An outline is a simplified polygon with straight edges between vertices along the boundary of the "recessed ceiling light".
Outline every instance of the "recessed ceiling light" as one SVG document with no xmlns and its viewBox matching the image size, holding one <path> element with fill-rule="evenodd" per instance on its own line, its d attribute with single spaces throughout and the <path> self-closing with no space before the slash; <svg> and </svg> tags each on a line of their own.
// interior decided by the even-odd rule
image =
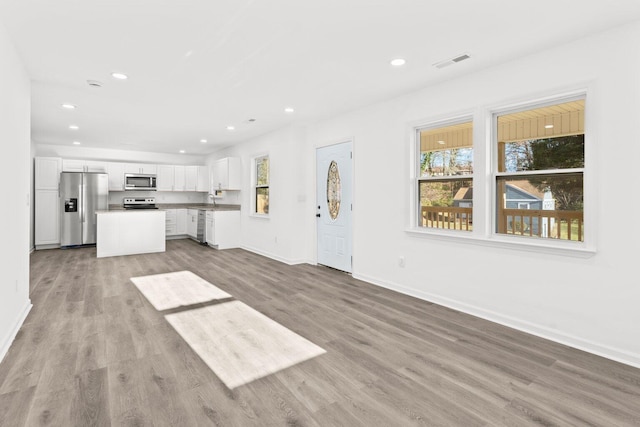
<svg viewBox="0 0 640 427">
<path fill-rule="evenodd" d="M 125 80 L 129 77 L 127 75 L 119 72 L 114 72 L 111 74 L 113 78 L 120 80 Z"/>
<path fill-rule="evenodd" d="M 184 154 L 185 152 L 185 150 L 179 150 L 179 153 Z"/>
<path fill-rule="evenodd" d="M 545 125 L 545 129 L 551 129 L 555 126 L 552 124 L 547 124 L 549 125 Z"/>
<path fill-rule="evenodd" d="M 76 106 L 72 104 L 64 103 L 66 104 L 62 104 L 62 106 L 63 108 L 72 110 L 76 108 Z"/>
<path fill-rule="evenodd" d="M 81 145 L 81 143 L 77 141 L 75 141 L 74 140 L 73 145 Z"/>
<path fill-rule="evenodd" d="M 236 130 L 235 129 L 235 127 L 230 125 L 231 126 L 227 126 L 226 129 L 230 131 Z"/>
<path fill-rule="evenodd" d="M 401 58 L 397 58 L 390 61 L 391 66 L 392 65 L 397 67 L 405 65 L 406 61 L 406 60 Z"/>
<path fill-rule="evenodd" d="M 207 139 L 201 139 L 200 142 L 203 143 L 207 143 L 208 142 Z"/>
<path fill-rule="evenodd" d="M 283 110 L 287 113 L 293 113 L 294 111 L 295 110 L 291 107 L 287 107 Z"/>
<path fill-rule="evenodd" d="M 441 145 L 444 145 L 445 143 L 445 141 L 443 140 L 438 140 L 437 143 Z"/>
<path fill-rule="evenodd" d="M 78 130 L 79 128 L 79 126 L 75 125 L 69 125 L 69 129 L 74 130 Z"/>
</svg>

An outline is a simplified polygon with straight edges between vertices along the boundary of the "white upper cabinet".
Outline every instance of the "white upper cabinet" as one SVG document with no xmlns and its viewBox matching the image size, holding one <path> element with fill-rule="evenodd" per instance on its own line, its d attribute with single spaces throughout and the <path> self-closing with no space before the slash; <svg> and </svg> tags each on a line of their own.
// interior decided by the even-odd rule
<svg viewBox="0 0 640 427">
<path fill-rule="evenodd" d="M 35 190 L 58 190 L 59 179 L 62 168 L 62 159 L 54 157 L 35 157 Z"/>
<path fill-rule="evenodd" d="M 185 178 L 186 180 L 185 173 L 185 166 L 176 165 L 175 167 L 174 165 L 174 191 L 185 191 Z"/>
<path fill-rule="evenodd" d="M 171 165 L 157 165 L 157 191 L 174 191 L 174 181 L 175 167 Z"/>
<path fill-rule="evenodd" d="M 196 191 L 197 183 L 197 166 L 185 166 L 185 191 Z"/>
<path fill-rule="evenodd" d="M 107 162 L 97 161 L 92 161 L 90 160 L 85 162 L 86 173 L 87 172 L 97 172 L 106 173 L 107 171 Z"/>
<path fill-rule="evenodd" d="M 212 193 L 216 190 L 240 190 L 241 186 L 241 167 L 240 158 L 232 157 L 220 159 L 214 162 L 212 176 L 212 187 L 210 191 Z"/>
<path fill-rule="evenodd" d="M 125 163 L 125 173 L 134 174 L 157 175 L 157 165 L 153 164 L 128 163 Z"/>
<path fill-rule="evenodd" d="M 209 168 L 206 166 L 197 166 L 197 178 L 196 191 L 201 192 L 209 192 Z"/>
<path fill-rule="evenodd" d="M 107 173 L 107 162 L 89 160 L 67 159 L 62 159 L 62 171 L 67 172 L 98 172 Z"/>
<path fill-rule="evenodd" d="M 190 191 L 209 192 L 209 187 L 208 168 L 204 166 L 163 165 L 157 165 L 157 191 Z"/>
<path fill-rule="evenodd" d="M 134 174 L 157 175 L 157 191 L 181 191 L 206 192 L 210 191 L 209 167 L 200 165 L 165 165 L 119 162 L 104 162 L 92 160 L 72 159 L 66 159 L 51 157 L 35 157 L 35 189 L 57 190 L 60 172 L 101 172 L 109 174 L 109 191 L 125 191 L 124 174 Z"/>
<path fill-rule="evenodd" d="M 109 191 L 124 191 L 124 176 L 125 164 L 117 162 L 108 162 L 107 165 L 108 180 L 109 186 Z"/>
</svg>

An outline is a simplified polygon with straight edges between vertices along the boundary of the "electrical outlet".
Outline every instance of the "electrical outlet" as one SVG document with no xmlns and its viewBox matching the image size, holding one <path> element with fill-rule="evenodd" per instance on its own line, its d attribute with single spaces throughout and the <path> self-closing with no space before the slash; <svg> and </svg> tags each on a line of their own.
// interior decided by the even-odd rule
<svg viewBox="0 0 640 427">
<path fill-rule="evenodd" d="M 398 256 L 398 265 L 400 268 L 404 268 L 405 266 L 405 258 L 404 256 L 400 256 L 399 258 Z"/>
</svg>

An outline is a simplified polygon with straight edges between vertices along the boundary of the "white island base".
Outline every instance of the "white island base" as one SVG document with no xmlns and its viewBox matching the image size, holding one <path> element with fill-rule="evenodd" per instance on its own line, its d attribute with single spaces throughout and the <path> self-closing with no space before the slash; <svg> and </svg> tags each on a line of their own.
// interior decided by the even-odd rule
<svg viewBox="0 0 640 427">
<path fill-rule="evenodd" d="M 97 227 L 96 246 L 98 258 L 105 257 L 137 254 L 163 252 L 166 250 L 165 231 L 165 210 L 111 210 L 111 211 L 97 211 Z"/>
</svg>

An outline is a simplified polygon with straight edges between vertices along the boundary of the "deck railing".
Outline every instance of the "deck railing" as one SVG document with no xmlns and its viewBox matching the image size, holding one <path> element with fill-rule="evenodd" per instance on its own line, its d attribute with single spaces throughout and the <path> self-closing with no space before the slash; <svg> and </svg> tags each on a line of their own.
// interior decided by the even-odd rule
<svg viewBox="0 0 640 427">
<path fill-rule="evenodd" d="M 577 241 L 584 241 L 584 220 L 582 211 L 537 210 L 521 209 L 502 209 L 498 214 L 498 233 Z M 445 207 L 423 206 L 421 210 L 421 226 L 426 227 L 471 231 L 473 227 L 472 207 Z"/>
<path fill-rule="evenodd" d="M 422 226 L 426 227 L 464 230 L 468 231 L 472 230 L 472 207 L 442 207 L 426 206 L 421 208 Z"/>
<path fill-rule="evenodd" d="M 516 209 L 503 209 L 499 212 L 498 219 L 498 233 L 532 236 L 542 237 L 555 239 L 579 241 L 584 241 L 584 216 L 582 211 L 540 210 Z"/>
</svg>

